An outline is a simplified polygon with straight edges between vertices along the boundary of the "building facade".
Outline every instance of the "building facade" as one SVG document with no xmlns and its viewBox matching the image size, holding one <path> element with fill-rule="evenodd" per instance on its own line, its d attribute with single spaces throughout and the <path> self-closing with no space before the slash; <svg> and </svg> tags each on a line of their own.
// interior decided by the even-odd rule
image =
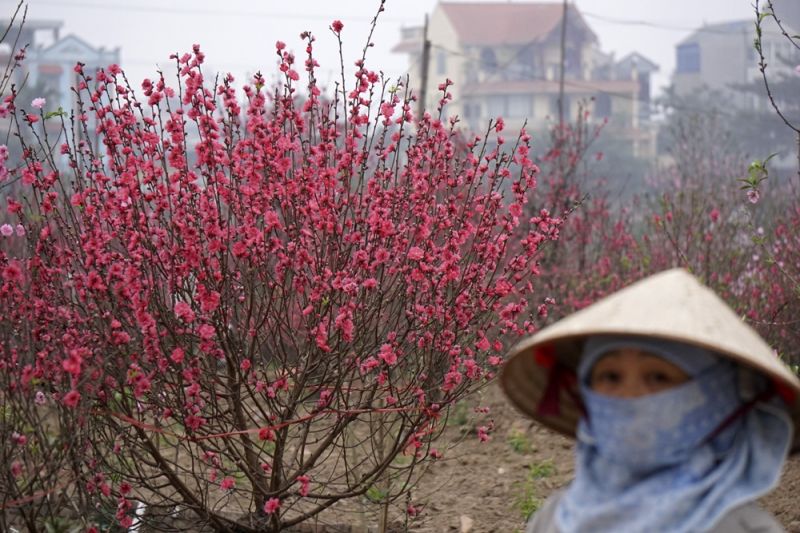
<svg viewBox="0 0 800 533">
<path fill-rule="evenodd" d="M 530 130 L 543 129 L 558 122 L 561 88 L 561 36 L 564 11 L 561 4 L 537 3 L 440 2 L 434 9 L 428 22 L 429 57 L 425 109 L 434 110 L 441 96 L 436 87 L 447 77 L 455 83 L 449 90 L 454 97 L 447 114 L 459 116 L 465 126 L 473 131 L 485 128 L 490 118 L 502 116 L 509 128 L 519 128 L 525 123 Z M 569 5 L 566 14 L 564 61 L 563 112 L 566 120 L 572 120 L 581 108 L 589 111 L 596 120 L 610 119 L 607 127 L 632 143 L 634 154 L 645 156 L 654 153 L 654 131 L 650 121 L 650 75 L 659 67 L 639 54 L 631 54 L 618 61 L 600 49 L 597 37 L 575 6 Z M 424 31 L 422 27 L 401 29 L 401 41 L 393 51 L 408 54 L 412 87 L 418 95 L 420 90 Z"/>
<path fill-rule="evenodd" d="M 758 55 L 754 47 L 755 32 L 754 21 L 750 19 L 703 26 L 676 45 L 676 68 L 672 78 L 673 90 L 677 96 L 683 97 L 707 90 L 716 93 L 732 106 L 746 110 L 763 110 L 769 105 L 763 94 L 736 89 L 761 81 Z M 767 63 L 768 75 L 772 78 L 783 76 L 795 76 L 794 68 L 800 61 L 800 52 L 780 31 L 771 17 L 762 20 L 762 50 Z M 791 35 L 798 33 L 795 29 L 785 26 Z"/>
</svg>

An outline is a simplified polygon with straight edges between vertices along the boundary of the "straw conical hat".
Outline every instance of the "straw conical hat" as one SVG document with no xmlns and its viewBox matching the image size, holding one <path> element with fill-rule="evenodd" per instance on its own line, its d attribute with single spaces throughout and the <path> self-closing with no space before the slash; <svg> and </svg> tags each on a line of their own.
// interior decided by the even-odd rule
<svg viewBox="0 0 800 533">
<path fill-rule="evenodd" d="M 574 438 L 580 410 L 573 397 L 564 390 L 559 391 L 558 414 L 546 415 L 539 409 L 548 381 L 549 367 L 553 361 L 573 370 L 577 368 L 583 342 L 588 336 L 605 334 L 656 337 L 700 346 L 758 371 L 770 378 L 787 405 L 796 429 L 792 449 L 793 453 L 800 451 L 800 380 L 774 353 L 768 344 L 733 312 L 718 296 L 683 269 L 672 269 L 650 276 L 598 301 L 527 338 L 512 348 L 501 374 L 502 388 L 513 404 L 524 413 L 549 427 Z"/>
</svg>

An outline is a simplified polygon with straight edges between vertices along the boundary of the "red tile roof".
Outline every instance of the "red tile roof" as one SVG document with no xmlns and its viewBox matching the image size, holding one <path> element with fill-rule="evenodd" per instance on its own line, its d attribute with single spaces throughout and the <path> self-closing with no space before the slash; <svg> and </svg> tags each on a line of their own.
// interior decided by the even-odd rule
<svg viewBox="0 0 800 533">
<path fill-rule="evenodd" d="M 561 3 L 503 3 L 481 2 L 476 3 L 452 2 L 441 2 L 440 6 L 451 22 L 462 44 L 483 45 L 490 46 L 508 44 L 520 44 L 534 42 L 544 39 L 560 26 L 563 9 Z M 568 19 L 583 27 L 594 37 L 580 14 L 573 6 L 569 6 Z"/>
</svg>

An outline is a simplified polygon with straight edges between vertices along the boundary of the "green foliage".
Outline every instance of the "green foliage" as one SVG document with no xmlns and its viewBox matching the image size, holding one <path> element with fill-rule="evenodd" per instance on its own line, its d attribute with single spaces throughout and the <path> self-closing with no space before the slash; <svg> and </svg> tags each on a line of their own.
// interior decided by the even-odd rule
<svg viewBox="0 0 800 533">
<path fill-rule="evenodd" d="M 549 460 L 538 463 L 535 463 L 529 466 L 529 471 L 524 482 L 518 485 L 519 492 L 515 499 L 515 506 L 519 511 L 522 517 L 526 519 L 538 510 L 544 501 L 538 496 L 538 489 L 537 485 L 539 480 L 552 476 L 556 471 L 554 464 Z"/>
<path fill-rule="evenodd" d="M 447 425 L 456 426 L 465 426 L 469 421 L 469 407 L 466 400 L 461 400 L 454 405 L 449 411 L 448 416 Z"/>
<path fill-rule="evenodd" d="M 761 182 L 767 179 L 769 174 L 767 167 L 768 162 L 777 155 L 777 153 L 773 153 L 763 160 L 756 159 L 751 162 L 748 167 L 748 177 L 737 180 L 745 184 L 740 188 L 743 190 L 753 190 L 757 189 Z"/>
<path fill-rule="evenodd" d="M 523 431 L 514 429 L 509 435 L 507 441 L 514 452 L 519 453 L 523 453 L 529 450 L 531 446 L 530 442 Z"/>
<path fill-rule="evenodd" d="M 536 480 L 543 479 L 551 476 L 555 474 L 556 470 L 555 466 L 551 460 L 547 460 L 540 463 L 535 463 L 529 467 L 529 479 Z"/>
<path fill-rule="evenodd" d="M 386 497 L 386 493 L 384 491 L 373 485 L 368 488 L 365 495 L 368 500 L 373 503 L 379 503 L 383 501 Z"/>
</svg>

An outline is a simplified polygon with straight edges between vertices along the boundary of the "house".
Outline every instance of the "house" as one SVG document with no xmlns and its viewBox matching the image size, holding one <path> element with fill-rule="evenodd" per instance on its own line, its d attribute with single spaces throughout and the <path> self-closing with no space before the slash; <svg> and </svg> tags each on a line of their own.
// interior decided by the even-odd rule
<svg viewBox="0 0 800 533">
<path fill-rule="evenodd" d="M 73 69 L 78 61 L 86 64 L 85 71 L 90 73 L 101 67 L 120 62 L 120 48 L 108 50 L 102 47 L 95 48 L 82 39 L 74 35 L 61 36 L 59 32 L 64 22 L 56 20 L 26 20 L 21 31 L 17 22 L 10 30 L 9 35 L 14 36 L 20 31 L 19 46 L 28 45 L 26 57 L 20 68 L 15 71 L 15 82 L 18 87 L 27 75 L 26 86 L 29 91 L 36 92 L 31 96 L 47 96 L 47 110 L 55 110 L 59 107 L 67 111 L 73 109 L 74 99 L 71 89 L 77 82 L 77 76 Z M 0 49 L 0 62 L 7 63 L 9 55 L 14 53 L 10 48 Z M 0 21 L 0 27 L 8 27 L 10 21 Z"/>
<path fill-rule="evenodd" d="M 561 4 L 529 2 L 439 2 L 433 11 L 428 22 L 428 39 L 431 43 L 425 108 L 433 110 L 441 97 L 436 88 L 447 77 L 455 83 L 450 91 L 454 99 L 447 112 L 460 117 L 463 125 L 473 130 L 483 130 L 490 118 L 502 116 L 509 128 L 516 129 L 527 123 L 529 130 L 543 129 L 558 122 L 561 62 L 561 35 L 564 10 Z M 601 51 L 597 37 L 576 7 L 571 4 L 567 7 L 564 61 L 564 93 L 563 106 L 565 119 L 574 117 L 582 104 L 598 119 L 610 118 L 609 128 L 632 143 L 634 154 L 647 155 L 654 153 L 654 130 L 650 123 L 650 75 L 659 67 L 639 54 L 630 54 L 617 63 L 612 54 Z M 393 51 L 408 54 L 412 87 L 418 95 L 420 87 L 424 32 L 423 26 L 401 29 L 401 41 Z"/>
<path fill-rule="evenodd" d="M 699 91 L 709 90 L 718 94 L 727 104 L 743 110 L 760 110 L 769 105 L 765 97 L 752 91 L 742 91 L 736 89 L 761 79 L 758 55 L 754 47 L 755 31 L 753 20 L 748 19 L 702 26 L 676 45 L 676 69 L 672 78 L 674 93 L 680 97 L 695 94 Z M 782 75 L 795 75 L 794 68 L 800 61 L 800 53 L 794 45 L 782 35 L 772 18 L 766 17 L 762 22 L 762 48 L 768 67 L 768 74 L 773 79 Z M 798 32 L 786 26 L 791 36 Z"/>
</svg>

